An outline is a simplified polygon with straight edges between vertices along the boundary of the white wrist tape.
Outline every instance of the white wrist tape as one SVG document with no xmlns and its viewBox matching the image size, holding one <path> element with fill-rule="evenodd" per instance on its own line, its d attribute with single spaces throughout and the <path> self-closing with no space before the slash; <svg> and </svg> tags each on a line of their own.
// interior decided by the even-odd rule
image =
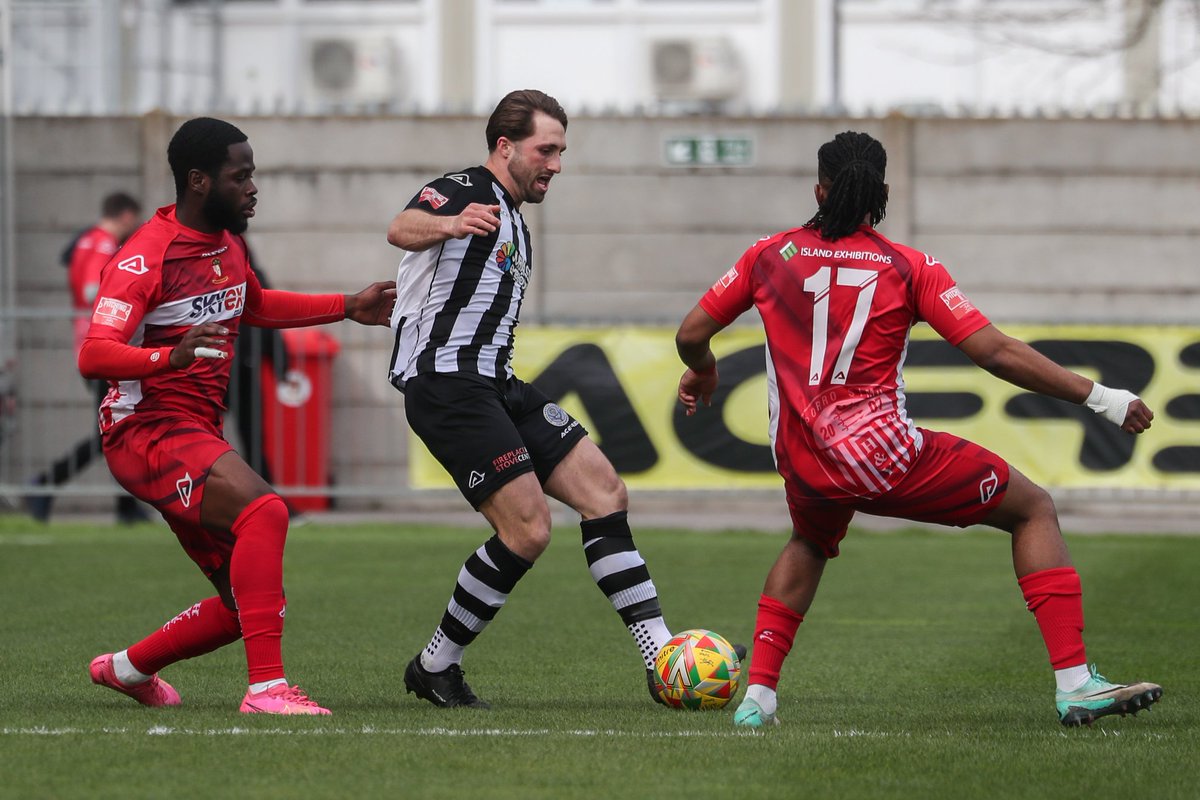
<svg viewBox="0 0 1200 800">
<path fill-rule="evenodd" d="M 1114 424 L 1119 426 L 1124 423 L 1128 407 L 1131 402 L 1139 399 L 1137 395 L 1125 390 L 1112 389 L 1095 382 L 1091 392 L 1085 402 L 1086 406 L 1096 413 L 1101 415 Z"/>
<path fill-rule="evenodd" d="M 227 353 L 223 350 L 201 346 L 195 348 L 194 353 L 197 358 L 212 358 L 223 359 L 227 357 Z"/>
</svg>

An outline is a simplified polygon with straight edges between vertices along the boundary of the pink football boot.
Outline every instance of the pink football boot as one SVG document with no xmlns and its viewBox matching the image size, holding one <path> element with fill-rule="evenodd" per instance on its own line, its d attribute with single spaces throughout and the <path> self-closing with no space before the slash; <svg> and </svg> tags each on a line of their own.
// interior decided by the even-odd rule
<svg viewBox="0 0 1200 800">
<path fill-rule="evenodd" d="M 258 693 L 252 693 L 248 690 L 239 709 L 243 713 L 260 713 L 294 715 L 331 715 L 330 711 L 320 706 L 309 698 L 298 686 L 289 686 L 285 684 L 278 684 Z"/>
<path fill-rule="evenodd" d="M 92 682 L 113 689 L 134 699 L 142 705 L 155 707 L 180 705 L 181 701 L 180 695 L 173 687 L 155 675 L 143 683 L 130 686 L 126 686 L 117 679 L 113 666 L 113 653 L 98 656 L 92 660 L 89 669 Z"/>
</svg>

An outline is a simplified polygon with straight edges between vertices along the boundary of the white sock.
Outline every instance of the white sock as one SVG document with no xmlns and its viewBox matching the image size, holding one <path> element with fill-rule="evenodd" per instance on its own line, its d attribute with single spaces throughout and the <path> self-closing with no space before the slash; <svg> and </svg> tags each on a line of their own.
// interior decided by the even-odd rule
<svg viewBox="0 0 1200 800">
<path fill-rule="evenodd" d="M 673 636 L 665 624 L 664 618 L 660 616 L 654 618 L 637 622 L 627 626 L 639 648 L 647 669 L 653 669 L 655 665 L 655 659 L 658 652 Z"/>
<path fill-rule="evenodd" d="M 745 696 L 745 700 L 753 700 L 767 715 L 774 715 L 777 709 L 777 695 L 776 691 L 761 684 L 752 684 L 748 686 Z"/>
<path fill-rule="evenodd" d="M 430 642 L 420 654 L 420 663 L 425 670 L 431 672 L 442 672 L 453 664 L 461 664 L 465 648 L 453 642 L 447 637 L 439 626 L 436 630 Z"/>
<path fill-rule="evenodd" d="M 1074 691 L 1082 686 L 1090 677 L 1090 671 L 1086 663 L 1076 666 L 1055 670 L 1055 678 L 1058 691 L 1066 693 Z"/>
<path fill-rule="evenodd" d="M 287 683 L 286 678 L 279 678 L 257 683 L 250 684 L 249 689 L 250 693 L 257 694 L 265 691 L 271 687 L 278 685 L 286 685 Z"/>
<path fill-rule="evenodd" d="M 127 649 L 113 655 L 113 666 L 115 675 L 119 682 L 126 686 L 131 686 L 140 684 L 150 680 L 154 676 L 144 674 L 137 670 L 132 664 L 127 655 Z"/>
</svg>

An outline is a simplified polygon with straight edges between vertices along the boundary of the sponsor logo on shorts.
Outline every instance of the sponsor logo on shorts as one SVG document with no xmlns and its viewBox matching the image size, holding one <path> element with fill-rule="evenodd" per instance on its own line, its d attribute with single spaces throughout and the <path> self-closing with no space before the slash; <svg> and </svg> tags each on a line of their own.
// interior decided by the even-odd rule
<svg viewBox="0 0 1200 800">
<path fill-rule="evenodd" d="M 526 447 L 521 447 L 508 452 L 494 459 L 493 464 L 494 470 L 499 473 L 516 466 L 529 460 L 530 456 Z"/>
<path fill-rule="evenodd" d="M 421 190 L 418 202 L 424 202 L 436 209 L 441 207 L 448 202 L 448 198 L 443 195 L 432 187 L 426 186 Z"/>
<path fill-rule="evenodd" d="M 982 480 L 979 485 L 981 504 L 987 504 L 993 497 L 998 489 L 999 481 L 996 473 L 992 471 L 989 476 Z"/>
<path fill-rule="evenodd" d="M 468 485 L 469 488 L 475 488 L 484 481 L 485 477 L 483 473 L 476 471 L 472 471 L 469 476 Z"/>
<path fill-rule="evenodd" d="M 548 403 L 543 408 L 543 414 L 547 422 L 558 427 L 566 426 L 570 418 L 568 414 L 556 404 L 552 403 Z"/>
<path fill-rule="evenodd" d="M 193 488 L 193 480 L 189 473 L 185 473 L 184 477 L 176 481 L 176 488 L 182 503 L 185 508 L 190 507 Z"/>
<path fill-rule="evenodd" d="M 949 310 L 951 311 L 956 319 L 961 319 L 969 313 L 976 309 L 968 300 L 958 287 L 954 286 L 942 293 L 940 297 Z"/>
<path fill-rule="evenodd" d="M 136 275 L 140 275 L 145 273 L 149 270 L 145 265 L 144 259 L 142 255 L 136 255 L 122 261 L 117 264 L 118 269 L 129 272 Z"/>
<path fill-rule="evenodd" d="M 92 319 L 94 323 L 116 328 L 123 331 L 130 317 L 132 310 L 132 305 L 115 299 L 101 296 L 97 301 Z"/>
</svg>

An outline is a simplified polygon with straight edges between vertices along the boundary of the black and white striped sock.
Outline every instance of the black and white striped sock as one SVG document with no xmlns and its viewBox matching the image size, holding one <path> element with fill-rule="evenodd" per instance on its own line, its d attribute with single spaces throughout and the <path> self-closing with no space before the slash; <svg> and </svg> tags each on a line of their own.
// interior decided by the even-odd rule
<svg viewBox="0 0 1200 800">
<path fill-rule="evenodd" d="M 644 560 L 635 546 L 625 510 L 605 517 L 581 522 L 583 544 L 589 570 L 596 583 L 608 598 L 633 636 L 647 668 L 654 667 L 654 658 L 660 648 L 672 637 L 665 624 L 656 590 Z"/>
<path fill-rule="evenodd" d="M 507 548 L 495 534 L 468 558 L 460 571 L 453 594 L 439 626 L 421 655 L 422 666 L 430 672 L 441 672 L 452 664 L 461 663 L 464 649 L 478 636 L 506 602 L 508 595 L 519 580 L 533 565 Z"/>
</svg>

